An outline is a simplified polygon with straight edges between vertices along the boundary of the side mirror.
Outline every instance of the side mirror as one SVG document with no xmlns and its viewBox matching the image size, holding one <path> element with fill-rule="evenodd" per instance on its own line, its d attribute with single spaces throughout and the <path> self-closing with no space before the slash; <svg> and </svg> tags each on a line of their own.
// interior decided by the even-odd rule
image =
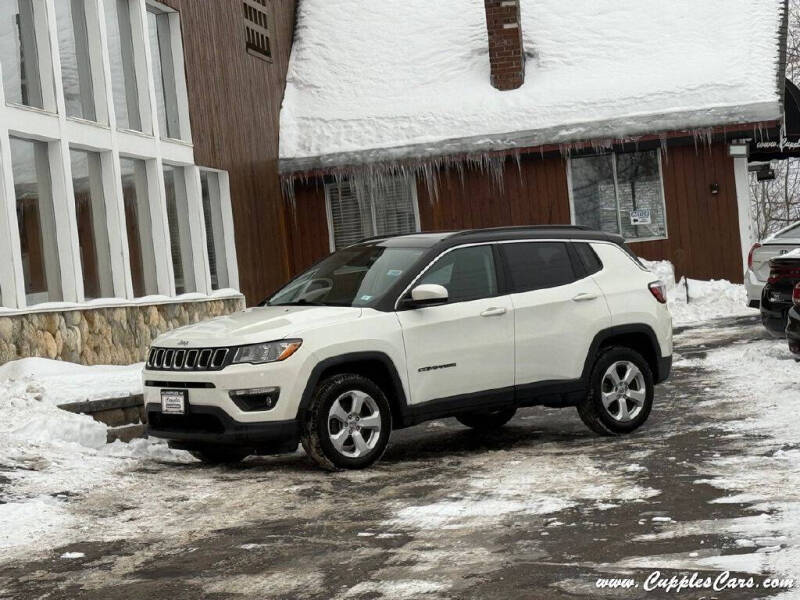
<svg viewBox="0 0 800 600">
<path fill-rule="evenodd" d="M 410 306 L 417 308 L 438 305 L 447 303 L 449 298 L 448 290 L 443 286 L 435 284 L 423 284 L 415 287 L 411 292 L 411 297 Z"/>
</svg>

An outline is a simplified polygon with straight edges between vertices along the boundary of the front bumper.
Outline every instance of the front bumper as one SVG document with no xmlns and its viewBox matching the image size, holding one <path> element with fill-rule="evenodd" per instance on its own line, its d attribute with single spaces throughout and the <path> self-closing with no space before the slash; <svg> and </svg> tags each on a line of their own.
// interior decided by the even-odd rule
<svg viewBox="0 0 800 600">
<path fill-rule="evenodd" d="M 257 454 L 266 454 L 295 451 L 299 442 L 299 428 L 296 420 L 243 423 L 235 421 L 225 411 L 217 407 L 188 404 L 185 415 L 163 414 L 160 404 L 148 403 L 146 407 L 148 424 L 147 431 L 148 435 L 168 440 L 173 448 L 188 450 L 196 450 L 208 445 L 223 445 L 247 448 Z"/>
<path fill-rule="evenodd" d="M 223 444 L 250 448 L 253 453 L 272 453 L 277 447 L 296 449 L 299 438 L 297 419 L 299 402 L 303 392 L 302 383 L 308 379 L 302 372 L 302 362 L 260 365 L 237 365 L 229 366 L 220 371 L 171 371 L 145 370 L 143 374 L 144 386 L 143 391 L 148 420 L 148 435 L 169 440 L 172 446 L 186 449 L 205 444 Z M 270 409 L 246 410 L 231 399 L 231 391 L 252 390 L 257 388 L 280 388 L 280 394 L 274 407 Z M 185 407 L 185 415 L 167 415 L 162 413 L 161 394 L 162 390 L 186 390 L 188 398 Z"/>
<path fill-rule="evenodd" d="M 787 318 L 787 323 L 785 331 L 789 345 L 790 351 L 796 355 L 800 356 L 800 311 L 795 305 L 789 312 Z"/>
</svg>

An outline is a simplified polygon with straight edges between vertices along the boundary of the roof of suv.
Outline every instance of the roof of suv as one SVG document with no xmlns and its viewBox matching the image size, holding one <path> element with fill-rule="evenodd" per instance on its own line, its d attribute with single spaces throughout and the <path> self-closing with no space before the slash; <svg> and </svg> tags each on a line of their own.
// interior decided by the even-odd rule
<svg viewBox="0 0 800 600">
<path fill-rule="evenodd" d="M 441 244 L 447 246 L 474 243 L 528 239 L 575 239 L 605 241 L 621 245 L 624 241 L 621 236 L 593 230 L 582 226 L 566 225 L 546 225 L 539 226 L 504 227 L 433 233 L 420 233 L 391 237 L 378 237 L 363 241 L 374 243 L 378 242 L 391 246 L 433 247 Z"/>
</svg>

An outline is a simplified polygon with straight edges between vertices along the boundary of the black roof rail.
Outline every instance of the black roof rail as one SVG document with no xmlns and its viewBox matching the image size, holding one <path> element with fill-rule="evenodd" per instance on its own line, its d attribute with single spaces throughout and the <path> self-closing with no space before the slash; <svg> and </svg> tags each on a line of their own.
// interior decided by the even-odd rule
<svg viewBox="0 0 800 600">
<path fill-rule="evenodd" d="M 510 226 L 490 228 L 483 228 L 458 231 L 450 237 L 459 237 L 473 234 L 490 233 L 502 233 L 506 232 L 513 233 L 528 231 L 540 231 L 555 230 L 574 231 L 593 231 L 590 227 L 579 225 L 556 224 L 552 225 L 538 225 L 516 226 Z"/>
</svg>

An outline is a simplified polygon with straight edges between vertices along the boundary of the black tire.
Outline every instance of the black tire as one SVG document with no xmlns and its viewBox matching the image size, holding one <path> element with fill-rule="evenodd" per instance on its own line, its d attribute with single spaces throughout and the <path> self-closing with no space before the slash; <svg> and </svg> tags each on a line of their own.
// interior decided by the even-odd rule
<svg viewBox="0 0 800 600">
<path fill-rule="evenodd" d="M 249 456 L 250 452 L 244 449 L 236 447 L 208 445 L 196 450 L 189 452 L 192 456 L 204 463 L 212 465 L 231 464 L 235 464 L 240 462 Z"/>
<path fill-rule="evenodd" d="M 602 350 L 595 363 L 590 376 L 590 388 L 586 397 L 577 407 L 580 417 L 584 424 L 597 434 L 608 436 L 619 435 L 631 433 L 643 425 L 651 412 L 654 395 L 654 382 L 652 372 L 646 360 L 637 351 L 624 347 L 611 347 Z M 604 385 L 608 385 L 609 381 L 606 375 L 613 365 L 626 362 L 632 363 L 642 375 L 642 381 L 636 383 L 636 390 L 632 385 L 629 389 L 635 392 L 644 391 L 644 399 L 636 416 L 628 420 L 619 420 L 610 413 L 624 414 L 620 402 L 625 402 L 624 411 L 632 413 L 637 406 L 632 400 L 623 399 L 612 401 L 607 410 L 603 402 Z"/>
<path fill-rule="evenodd" d="M 469 413 L 457 416 L 456 419 L 462 424 L 478 431 L 489 431 L 502 427 L 510 421 L 514 416 L 516 412 L 516 408 L 510 408 L 493 411 L 477 412 Z"/>
<path fill-rule="evenodd" d="M 338 374 L 325 379 L 317 386 L 310 405 L 303 418 L 301 429 L 301 442 L 306 452 L 313 461 L 326 470 L 361 469 L 368 467 L 380 459 L 387 447 L 392 427 L 391 408 L 384 392 L 371 380 L 358 374 Z M 364 394 L 373 401 L 373 406 L 366 400 L 362 400 L 364 405 L 360 414 L 365 421 L 371 417 L 380 423 L 380 429 L 369 429 L 364 425 L 367 437 L 363 437 L 361 428 L 348 437 L 345 424 L 330 415 L 334 403 L 338 401 L 340 408 L 353 402 L 352 392 Z M 359 455 L 346 455 L 360 452 L 356 446 L 354 433 L 368 444 L 369 448 Z M 332 434 L 345 432 L 342 450 L 337 449 L 332 440 Z M 348 405 L 348 418 L 354 418 L 353 404 Z M 356 428 L 358 423 L 350 423 Z M 337 433 L 332 430 L 338 428 Z"/>
</svg>

